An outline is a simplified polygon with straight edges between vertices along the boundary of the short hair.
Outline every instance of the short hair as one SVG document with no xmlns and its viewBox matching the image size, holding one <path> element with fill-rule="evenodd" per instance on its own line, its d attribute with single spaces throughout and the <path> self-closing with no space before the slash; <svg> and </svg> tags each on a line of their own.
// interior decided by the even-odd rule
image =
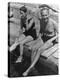
<svg viewBox="0 0 60 80">
<path fill-rule="evenodd" d="M 25 14 L 27 12 L 27 8 L 24 6 L 23 5 L 20 9 L 21 12 L 22 10 Z"/>
<path fill-rule="evenodd" d="M 39 11 L 41 11 L 41 15 L 43 10 L 47 10 L 49 14 L 49 8 L 45 7 L 44 7 Z"/>
</svg>

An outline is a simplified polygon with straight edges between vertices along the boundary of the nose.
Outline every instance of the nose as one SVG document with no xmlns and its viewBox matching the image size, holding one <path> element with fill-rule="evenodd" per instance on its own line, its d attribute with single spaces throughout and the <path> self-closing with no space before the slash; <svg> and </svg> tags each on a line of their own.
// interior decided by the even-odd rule
<svg viewBox="0 0 60 80">
<path fill-rule="evenodd" d="M 42 16 L 45 18 L 47 18 L 47 15 Z"/>
<path fill-rule="evenodd" d="M 47 16 L 43 16 L 44 19 L 47 19 L 49 17 Z"/>
</svg>

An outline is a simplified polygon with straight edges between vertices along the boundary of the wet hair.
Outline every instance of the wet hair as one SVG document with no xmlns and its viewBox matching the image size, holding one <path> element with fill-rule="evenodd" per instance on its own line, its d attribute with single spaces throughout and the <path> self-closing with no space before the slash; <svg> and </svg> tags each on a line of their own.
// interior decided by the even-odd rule
<svg viewBox="0 0 60 80">
<path fill-rule="evenodd" d="M 48 10 L 47 11 L 49 15 L 49 8 L 45 7 L 43 7 L 40 11 L 42 15 L 42 13 L 44 10 Z"/>
<path fill-rule="evenodd" d="M 27 12 L 27 8 L 24 6 L 23 5 L 20 9 L 21 12 L 22 10 L 25 14 Z"/>
</svg>

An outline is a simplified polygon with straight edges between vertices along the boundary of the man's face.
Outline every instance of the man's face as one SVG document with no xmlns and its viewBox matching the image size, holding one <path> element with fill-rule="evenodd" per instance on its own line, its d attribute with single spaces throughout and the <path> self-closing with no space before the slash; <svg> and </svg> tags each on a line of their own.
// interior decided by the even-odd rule
<svg viewBox="0 0 60 80">
<path fill-rule="evenodd" d="M 42 10 L 41 15 L 42 19 L 46 22 L 48 21 L 49 15 L 49 11 L 47 9 L 43 9 L 45 10 Z"/>
</svg>

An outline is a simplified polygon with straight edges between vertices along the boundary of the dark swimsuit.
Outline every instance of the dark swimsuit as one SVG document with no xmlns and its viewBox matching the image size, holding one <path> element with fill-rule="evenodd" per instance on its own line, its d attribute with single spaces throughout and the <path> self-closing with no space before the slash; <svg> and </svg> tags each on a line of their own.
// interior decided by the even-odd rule
<svg viewBox="0 0 60 80">
<path fill-rule="evenodd" d="M 34 21 L 32 25 L 28 30 L 24 30 L 26 31 L 22 33 L 26 36 L 30 36 L 29 35 L 33 37 L 34 41 L 37 37 L 36 32 L 36 30 L 34 29 L 35 25 L 35 24 Z M 26 21 L 25 23 L 26 19 L 24 20 L 25 19 L 21 20 L 22 22 L 21 21 L 22 27 L 24 27 L 26 29 Z M 29 23 L 32 18 L 28 20 L 28 24 Z"/>
</svg>

